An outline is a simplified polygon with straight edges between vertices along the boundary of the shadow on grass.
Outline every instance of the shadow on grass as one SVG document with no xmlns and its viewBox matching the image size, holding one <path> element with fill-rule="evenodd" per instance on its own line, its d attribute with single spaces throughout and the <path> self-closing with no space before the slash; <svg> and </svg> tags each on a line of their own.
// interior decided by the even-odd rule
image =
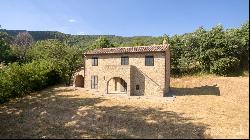
<svg viewBox="0 0 250 140">
<path fill-rule="evenodd" d="M 31 95 L 35 98 L 25 98 L 15 103 L 6 103 L 0 106 L 0 138 L 211 138 L 205 134 L 205 132 L 208 126 L 205 124 L 194 123 L 190 122 L 193 118 L 183 117 L 185 115 L 171 111 L 167 111 L 160 108 L 159 109 L 151 108 L 141 108 L 129 106 L 106 106 L 98 104 L 107 101 L 109 99 L 97 98 L 79 98 L 78 95 L 67 96 L 63 95 L 59 95 L 55 92 L 52 89 L 49 94 L 45 94 L 41 96 Z"/>
<path fill-rule="evenodd" d="M 178 96 L 193 95 L 213 95 L 220 96 L 220 92 L 219 87 L 216 86 L 218 85 L 209 86 L 208 85 L 204 86 L 191 88 L 181 88 L 171 87 L 170 92 L 170 94 L 168 95 L 173 96 L 171 95 Z"/>
</svg>

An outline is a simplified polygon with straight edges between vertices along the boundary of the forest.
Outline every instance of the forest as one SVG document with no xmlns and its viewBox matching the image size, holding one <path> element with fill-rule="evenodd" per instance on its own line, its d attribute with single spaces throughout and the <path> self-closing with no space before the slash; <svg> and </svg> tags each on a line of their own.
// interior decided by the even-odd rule
<svg viewBox="0 0 250 140">
<path fill-rule="evenodd" d="M 221 25 L 217 25 L 208 30 L 202 27 L 198 27 L 194 32 L 170 36 L 165 34 L 161 36 L 140 36 L 126 37 L 111 35 L 72 35 L 54 31 L 38 31 L 12 30 L 0 29 L 0 103 L 4 102 L 10 98 L 22 96 L 22 95 L 45 88 L 45 87 L 59 83 L 63 83 L 69 86 L 73 74 L 78 69 L 83 66 L 82 53 L 85 51 L 97 48 L 136 46 L 159 44 L 165 39 L 170 46 L 171 56 L 171 76 L 179 76 L 195 74 L 214 74 L 222 76 L 240 76 L 244 71 L 248 71 L 249 63 L 249 21 L 247 21 L 239 27 L 226 29 Z"/>
</svg>

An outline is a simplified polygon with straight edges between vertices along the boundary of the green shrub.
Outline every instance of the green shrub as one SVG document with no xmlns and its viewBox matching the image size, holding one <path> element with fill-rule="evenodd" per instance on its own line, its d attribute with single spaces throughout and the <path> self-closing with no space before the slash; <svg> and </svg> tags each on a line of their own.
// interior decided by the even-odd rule
<svg viewBox="0 0 250 140">
<path fill-rule="evenodd" d="M 57 74 L 53 72 L 52 65 L 49 61 L 41 60 L 43 61 L 34 61 L 30 63 L 26 64 L 20 65 L 17 63 L 13 63 L 8 66 L 1 69 L 0 74 L 0 103 L 5 101 L 9 98 L 15 97 L 19 97 L 29 93 L 33 91 L 39 90 L 49 85 L 55 84 L 59 81 L 55 81 L 51 82 L 51 80 L 55 79 L 56 75 Z M 53 75 L 50 74 L 53 73 Z"/>
<path fill-rule="evenodd" d="M 224 76 L 227 76 L 235 74 L 239 72 L 239 68 L 240 60 L 234 57 L 228 57 L 226 58 L 221 58 L 213 63 L 213 64 L 210 70 L 212 73 Z"/>
</svg>

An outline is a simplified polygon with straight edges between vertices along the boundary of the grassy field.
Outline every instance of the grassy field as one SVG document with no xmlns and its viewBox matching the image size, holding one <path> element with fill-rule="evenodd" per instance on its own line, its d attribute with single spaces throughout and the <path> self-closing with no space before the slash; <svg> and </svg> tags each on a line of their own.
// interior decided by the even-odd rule
<svg viewBox="0 0 250 140">
<path fill-rule="evenodd" d="M 0 105 L 0 138 L 248 138 L 249 136 L 249 77 L 227 77 L 203 76 L 195 77 L 191 77 L 175 78 L 171 79 L 171 93 L 175 96 L 174 100 L 167 100 L 171 98 L 143 97 L 109 96 L 97 95 L 83 89 L 68 87 L 55 86 L 36 93 L 18 99 L 14 99 L 7 103 Z"/>
</svg>

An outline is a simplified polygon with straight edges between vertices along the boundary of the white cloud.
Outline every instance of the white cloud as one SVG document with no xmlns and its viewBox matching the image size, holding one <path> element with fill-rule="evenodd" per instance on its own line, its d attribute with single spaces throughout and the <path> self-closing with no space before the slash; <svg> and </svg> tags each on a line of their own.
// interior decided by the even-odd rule
<svg viewBox="0 0 250 140">
<path fill-rule="evenodd" d="M 70 19 L 67 21 L 72 23 L 77 21 L 74 19 Z"/>
</svg>

